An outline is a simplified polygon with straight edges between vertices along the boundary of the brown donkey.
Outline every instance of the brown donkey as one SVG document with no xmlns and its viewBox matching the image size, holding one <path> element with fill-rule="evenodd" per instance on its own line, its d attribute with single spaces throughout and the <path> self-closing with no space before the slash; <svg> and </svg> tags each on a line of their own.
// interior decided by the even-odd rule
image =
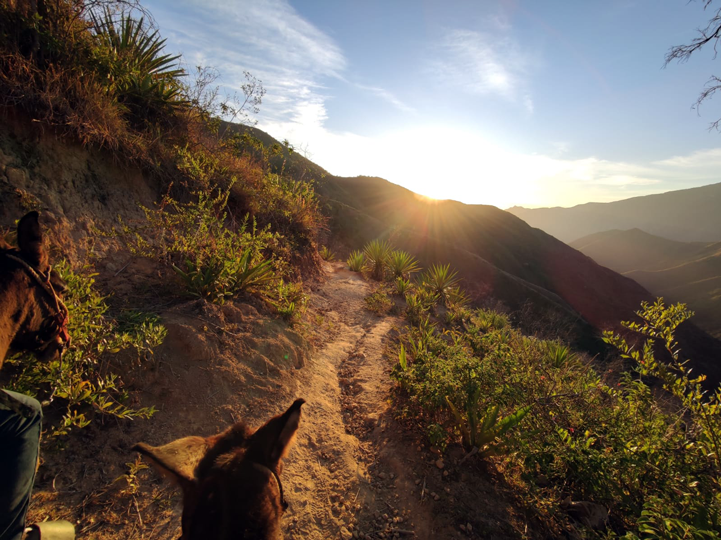
<svg viewBox="0 0 721 540">
<path fill-rule="evenodd" d="M 287 452 L 298 428 L 304 399 L 297 399 L 286 412 L 273 418 L 254 432 L 241 422 L 213 437 L 186 437 L 160 447 L 152 447 L 140 442 L 133 448 L 148 458 L 157 469 L 179 485 L 183 492 L 182 540 L 238 540 L 243 539 L 274 540 L 282 538 L 279 520 L 286 507 L 280 476 L 282 466 L 281 459 Z"/>
<path fill-rule="evenodd" d="M 13 249 L 0 240 L 0 369 L 9 351 L 26 351 L 35 353 L 41 360 L 51 360 L 61 354 L 70 339 L 67 330 L 68 312 L 60 296 L 66 288 L 59 275 L 50 268 L 48 256 L 43 247 L 43 237 L 37 212 L 30 212 L 19 221 L 17 228 L 17 249 Z"/>
</svg>

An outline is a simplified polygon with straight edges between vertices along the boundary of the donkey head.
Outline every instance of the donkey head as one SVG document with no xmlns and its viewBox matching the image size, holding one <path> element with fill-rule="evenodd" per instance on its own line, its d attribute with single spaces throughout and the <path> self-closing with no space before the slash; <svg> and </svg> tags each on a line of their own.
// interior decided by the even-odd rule
<svg viewBox="0 0 721 540">
<path fill-rule="evenodd" d="M 50 360 L 60 354 L 69 338 L 66 327 L 67 313 L 60 296 L 67 288 L 57 273 L 51 270 L 47 253 L 43 246 L 43 236 L 38 212 L 33 211 L 22 217 L 17 226 L 17 249 L 11 248 L 0 241 L 0 368 L 8 350 L 34 352 L 43 360 Z"/>
<path fill-rule="evenodd" d="M 180 486 L 183 492 L 182 540 L 197 540 L 211 538 L 218 540 L 251 539 L 268 540 L 281 538 L 280 518 L 286 506 L 280 476 L 282 466 L 281 459 L 288 451 L 298 427 L 304 400 L 298 399 L 282 414 L 273 418 L 254 432 L 241 422 L 223 432 L 208 438 L 186 437 L 157 448 L 140 442 L 134 448 L 150 460 L 153 466 Z"/>
</svg>

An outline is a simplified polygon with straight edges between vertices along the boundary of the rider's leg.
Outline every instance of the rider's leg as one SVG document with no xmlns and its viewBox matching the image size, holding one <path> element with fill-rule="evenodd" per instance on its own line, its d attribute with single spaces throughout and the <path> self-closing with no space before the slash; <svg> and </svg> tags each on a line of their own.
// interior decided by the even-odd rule
<svg viewBox="0 0 721 540">
<path fill-rule="evenodd" d="M 37 466 L 42 415 L 40 403 L 33 398 L 5 390 L 11 396 L 25 405 L 26 414 L 20 414 L 0 404 L 0 540 L 21 540 Z"/>
</svg>

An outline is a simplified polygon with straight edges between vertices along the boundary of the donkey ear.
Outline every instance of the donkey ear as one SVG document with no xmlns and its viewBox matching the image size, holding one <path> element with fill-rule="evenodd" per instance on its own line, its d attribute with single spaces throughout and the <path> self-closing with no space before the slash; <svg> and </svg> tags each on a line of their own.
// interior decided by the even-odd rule
<svg viewBox="0 0 721 540">
<path fill-rule="evenodd" d="M 263 433 L 261 439 L 265 439 L 266 445 L 264 445 L 266 454 L 266 458 L 273 465 L 277 464 L 280 459 L 284 457 L 292 444 L 296 432 L 299 426 L 301 414 L 301 406 L 306 402 L 302 399 L 297 399 L 289 408 L 285 413 L 272 419 L 264 426 L 258 430 L 258 434 Z"/>
<path fill-rule="evenodd" d="M 144 443 L 138 443 L 132 448 L 147 458 L 156 470 L 185 490 L 191 486 L 195 480 L 194 472 L 197 466 L 208 450 L 209 446 L 207 440 L 201 437 L 185 437 L 159 447 L 153 447 Z"/>
<path fill-rule="evenodd" d="M 41 227 L 39 223 L 39 213 L 33 210 L 20 219 L 17 228 L 17 241 L 20 252 L 34 265 L 40 267 L 47 265 L 48 258 L 43 248 L 43 237 Z"/>
</svg>

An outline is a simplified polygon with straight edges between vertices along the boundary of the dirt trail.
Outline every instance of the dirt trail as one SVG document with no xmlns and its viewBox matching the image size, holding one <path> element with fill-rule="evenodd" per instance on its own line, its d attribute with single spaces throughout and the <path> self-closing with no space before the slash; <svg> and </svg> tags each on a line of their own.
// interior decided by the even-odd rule
<svg viewBox="0 0 721 540">
<path fill-rule="evenodd" d="M 251 304 L 231 303 L 220 306 L 195 301 L 170 308 L 161 316 L 168 329 L 167 341 L 156 354 L 155 367 L 141 369 L 133 382 L 140 404 L 153 404 L 160 410 L 151 420 L 93 426 L 69 438 L 64 452 L 45 451 L 30 512 L 30 520 L 67 519 L 76 522 L 80 539 L 115 540 L 173 540 L 180 535 L 181 499 L 179 492 L 148 469 L 131 476 L 134 443 L 141 441 L 159 445 L 187 435 L 212 435 L 241 419 L 256 427 L 283 410 L 298 396 L 307 402 L 295 445 L 285 462 L 282 478 L 289 507 L 282 520 L 286 538 L 312 540 L 363 538 L 381 539 L 526 538 L 523 518 L 495 474 L 468 462 L 459 468 L 460 456 L 451 449 L 442 459 L 428 450 L 417 427 L 401 425 L 394 417 L 390 399 L 392 362 L 383 353 L 404 322 L 393 315 L 380 317 L 366 310 L 364 299 L 376 286 L 338 263 L 324 264 L 328 278 L 311 293 L 304 336 L 316 344 L 311 353 L 300 334 L 282 322 L 260 314 Z M 139 266 L 130 274 L 134 280 L 142 273 Z M 123 287 L 115 276 L 112 287 Z"/>
<path fill-rule="evenodd" d="M 422 487 L 404 458 L 412 449 L 404 443 L 389 411 L 390 364 L 382 353 L 394 329 L 401 326 L 403 320 L 392 317 L 379 317 L 364 308 L 364 299 L 371 291 L 371 286 L 359 274 L 348 271 L 337 263 L 329 266 L 330 278 L 312 297 L 311 309 L 317 312 L 316 320 L 326 327 L 328 342 L 316 352 L 302 372 L 298 393 L 309 402 L 296 446 L 286 464 L 285 481 L 292 507 L 285 517 L 287 537 L 314 540 L 333 538 L 391 538 L 395 537 L 436 538 L 445 537 L 433 526 L 430 509 L 419 500 Z"/>
</svg>

